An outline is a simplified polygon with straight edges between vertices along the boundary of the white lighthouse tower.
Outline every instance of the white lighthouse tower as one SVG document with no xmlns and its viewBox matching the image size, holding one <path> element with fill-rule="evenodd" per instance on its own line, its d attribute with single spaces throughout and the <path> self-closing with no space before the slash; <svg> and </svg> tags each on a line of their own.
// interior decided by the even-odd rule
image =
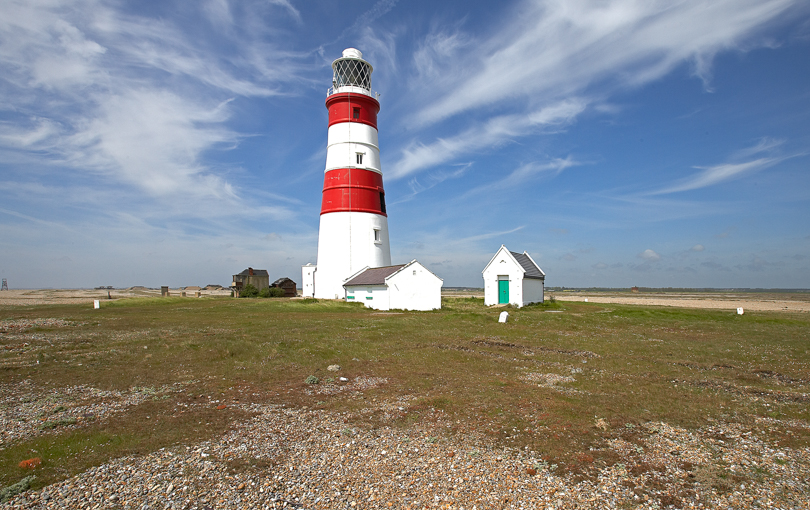
<svg viewBox="0 0 810 510">
<path fill-rule="evenodd" d="M 326 104 L 329 119 L 326 163 L 320 222 L 317 265 L 303 266 L 303 295 L 331 299 L 344 298 L 343 282 L 365 267 L 375 268 L 391 265 L 387 217 L 378 142 L 377 117 L 380 107 L 377 97 L 371 90 L 372 66 L 362 58 L 362 54 L 358 49 L 350 48 L 343 51 L 342 57 L 333 62 L 333 86 L 328 90 Z"/>
</svg>

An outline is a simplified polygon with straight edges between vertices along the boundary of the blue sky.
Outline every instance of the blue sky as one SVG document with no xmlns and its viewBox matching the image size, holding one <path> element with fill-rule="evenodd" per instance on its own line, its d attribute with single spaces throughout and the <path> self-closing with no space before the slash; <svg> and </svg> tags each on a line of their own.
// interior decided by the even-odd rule
<svg viewBox="0 0 810 510">
<path fill-rule="evenodd" d="M 331 82 L 331 63 L 346 47 L 357 47 L 374 67 L 373 88 L 381 94 L 380 137 L 393 262 L 421 261 L 451 286 L 482 286 L 481 270 L 502 243 L 514 251 L 528 251 L 546 272 L 548 286 L 810 287 L 810 4 L 800 0 L 545 0 L 501 2 L 226 0 L 197 1 L 0 0 L 0 272 L 12 288 L 229 284 L 231 275 L 250 265 L 300 282 L 300 265 L 315 261 L 326 139 L 325 93 Z"/>
</svg>

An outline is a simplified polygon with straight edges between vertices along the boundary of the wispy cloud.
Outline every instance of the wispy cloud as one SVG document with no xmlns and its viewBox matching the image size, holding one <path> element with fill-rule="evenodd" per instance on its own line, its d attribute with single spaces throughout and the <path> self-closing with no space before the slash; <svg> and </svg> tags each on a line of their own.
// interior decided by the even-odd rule
<svg viewBox="0 0 810 510">
<path fill-rule="evenodd" d="M 379 69 L 382 65 L 385 77 L 388 79 L 394 79 L 397 73 L 398 67 L 396 51 L 397 49 L 397 34 L 392 31 L 385 31 L 380 34 L 370 26 L 363 29 L 359 47 L 363 47 L 364 58 L 375 62 L 375 69 Z M 380 73 L 375 73 L 377 77 Z"/>
<path fill-rule="evenodd" d="M 732 155 L 732 158 L 737 159 L 746 159 L 761 153 L 770 153 L 785 145 L 785 140 L 768 137 L 763 137 L 750 147 L 747 147 L 738 151 Z"/>
<path fill-rule="evenodd" d="M 392 202 L 392 205 L 409 201 L 416 197 L 417 195 L 434 187 L 449 179 L 455 179 L 463 176 L 470 167 L 471 163 L 459 165 L 457 169 L 450 171 L 438 171 L 428 174 L 425 178 L 421 179 L 414 177 L 408 181 L 408 185 L 412 192 Z"/>
<path fill-rule="evenodd" d="M 587 107 L 584 99 L 575 98 L 556 103 L 526 114 L 496 116 L 461 133 L 452 137 L 438 139 L 430 144 L 414 143 L 402 150 L 398 159 L 391 166 L 391 170 L 386 174 L 392 179 L 401 178 L 428 168 L 436 166 L 452 161 L 461 155 L 476 152 L 506 143 L 513 138 L 546 129 L 559 129 L 570 122 Z"/>
<path fill-rule="evenodd" d="M 728 163 L 707 167 L 694 167 L 703 171 L 692 177 L 685 180 L 680 183 L 651 193 L 653 195 L 674 193 L 702 188 L 720 183 L 731 179 L 737 177 L 742 174 L 758 171 L 771 166 L 782 160 L 782 158 L 759 158 L 754 160 L 743 163 Z"/>
<path fill-rule="evenodd" d="M 219 144 L 234 144 L 237 138 L 236 134 L 219 125 L 228 116 L 225 105 L 207 106 L 188 101 L 165 90 L 128 91 L 125 96 L 111 96 L 106 98 L 100 113 L 96 118 L 81 124 L 75 134 L 67 138 L 68 143 L 61 148 L 71 166 L 112 174 L 152 195 L 188 194 L 201 198 L 237 198 L 234 189 L 220 177 L 212 174 L 200 161 L 201 152 Z"/>
<path fill-rule="evenodd" d="M 548 176 L 554 176 L 558 175 L 567 169 L 582 164 L 569 157 L 563 158 L 556 158 L 551 161 L 544 163 L 533 162 L 521 166 L 516 169 L 505 178 L 491 185 L 492 187 L 501 188 L 512 188 L 520 185 L 541 174 Z"/>
<path fill-rule="evenodd" d="M 457 243 L 465 243 L 484 240 L 493 238 L 500 237 L 522 230 L 525 226 L 520 226 L 518 227 L 504 231 L 490 232 L 478 235 L 461 238 L 450 242 Z"/>
<path fill-rule="evenodd" d="M 496 190 L 513 189 L 529 182 L 542 176 L 548 178 L 555 177 L 567 169 L 582 164 L 569 157 L 563 158 L 556 158 L 550 161 L 544 162 L 532 162 L 521 165 L 515 169 L 505 177 L 496 180 L 474 188 L 462 194 L 460 198 L 466 198 L 484 193 L 490 193 Z"/>
<path fill-rule="evenodd" d="M 787 159 L 804 155 L 796 154 L 785 156 L 772 154 L 777 148 L 783 145 L 784 141 L 767 138 L 763 138 L 751 147 L 738 151 L 731 161 L 711 166 L 694 166 L 701 172 L 658 190 L 648 193 L 650 195 L 657 195 L 668 194 L 704 188 L 737 178 L 746 174 L 754 173 L 777 164 Z M 766 156 L 754 159 L 750 157 L 766 152 Z M 747 161 L 740 161 L 740 159 L 750 159 Z"/>
<path fill-rule="evenodd" d="M 296 79 L 295 57 L 283 52 L 276 53 L 275 72 L 247 57 L 228 58 L 195 38 L 196 34 L 163 18 L 129 14 L 99 0 L 81 0 L 69 3 L 10 0 L 4 3 L 0 27 L 0 67 L 4 72 L 4 80 L 0 81 L 0 110 L 12 110 L 16 114 L 0 125 L 0 149 L 40 155 L 40 162 L 102 176 L 153 197 L 179 194 L 189 198 L 208 198 L 232 203 L 239 195 L 238 189 L 204 161 L 203 155 L 213 149 L 227 150 L 240 142 L 240 136 L 226 125 L 231 117 L 229 102 L 234 96 L 257 97 L 276 95 L 279 83 Z M 202 15 L 217 19 L 224 38 L 232 43 L 247 42 L 244 33 L 227 31 L 227 26 L 238 22 L 231 4 L 224 0 L 212 0 L 205 4 Z M 293 17 L 301 15 L 285 0 L 273 0 Z"/>
<path fill-rule="evenodd" d="M 43 220 L 41 219 L 3 208 L 0 208 L 0 213 L 15 217 L 26 221 L 38 224 L 42 226 L 59 229 L 65 231 L 69 231 L 75 233 L 75 229 L 67 227 L 66 225 L 55 222 Z"/>
<path fill-rule="evenodd" d="M 393 9 L 399 0 L 379 0 L 369 9 L 358 16 L 354 23 L 344 29 L 337 39 L 328 44 L 333 44 L 344 39 L 351 34 L 355 34 L 367 28 L 372 25 L 374 21 L 383 16 Z M 325 44 L 320 47 L 322 49 Z"/>
<path fill-rule="evenodd" d="M 431 124 L 468 110 L 517 98 L 531 101 L 548 101 L 574 94 L 581 95 L 591 85 L 601 81 L 619 87 L 634 87 L 659 78 L 684 62 L 693 62 L 696 74 L 707 82 L 712 56 L 721 50 L 739 47 L 743 41 L 799 3 L 795 0 L 720 0 L 709 3 L 695 0 L 674 3 L 663 0 L 642 2 L 619 0 L 600 1 L 528 0 L 521 3 L 513 16 L 487 39 L 443 71 L 456 79 L 439 90 L 436 99 L 414 114 L 417 124 Z"/>
<path fill-rule="evenodd" d="M 295 19 L 296 21 L 301 22 L 302 20 L 300 12 L 295 8 L 289 0 L 269 0 L 269 4 L 274 4 L 282 7 L 287 10 L 291 17 Z"/>
<path fill-rule="evenodd" d="M 411 84 L 415 89 L 429 86 L 442 88 L 441 83 L 453 81 L 458 78 L 446 72 L 447 68 L 453 65 L 453 60 L 459 58 L 460 54 L 471 46 L 474 39 L 466 34 L 461 30 L 462 22 L 457 22 L 450 27 L 443 25 L 440 29 L 428 33 L 419 43 L 413 53 L 412 64 L 415 71 Z"/>
</svg>

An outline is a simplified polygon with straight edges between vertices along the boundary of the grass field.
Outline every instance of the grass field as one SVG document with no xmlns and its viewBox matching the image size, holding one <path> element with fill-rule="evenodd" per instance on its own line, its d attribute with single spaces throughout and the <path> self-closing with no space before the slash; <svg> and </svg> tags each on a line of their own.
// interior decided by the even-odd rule
<svg viewBox="0 0 810 510">
<path fill-rule="evenodd" d="M 346 412 L 349 427 L 409 427 L 415 422 L 434 419 L 438 412 L 453 425 L 445 433 L 485 435 L 493 442 L 536 450 L 557 470 L 587 477 L 596 469 L 620 461 L 601 445 L 617 436 L 632 443 L 645 422 L 661 422 L 693 429 L 716 420 L 743 424 L 779 446 L 809 446 L 810 315 L 775 313 L 735 314 L 719 311 L 565 302 L 511 309 L 509 323 L 497 323 L 498 310 L 487 309 L 481 299 L 445 299 L 439 312 L 378 313 L 352 304 L 306 300 L 260 300 L 159 298 L 114 300 L 95 310 L 83 305 L 0 308 L 0 395 L 8 422 L 37 432 L 5 437 L 0 448 L 0 488 L 15 483 L 27 474 L 17 463 L 35 456 L 43 459 L 35 486 L 48 484 L 125 454 L 152 452 L 162 447 L 214 437 L 248 416 L 243 411 L 216 409 L 230 402 L 269 402 Z M 118 413 L 69 415 L 70 406 L 90 405 L 106 392 L 116 392 L 132 401 Z M 401 412 L 393 417 L 357 412 L 365 400 L 401 400 Z M 21 417 L 11 411 L 24 397 L 39 403 L 38 415 Z M 339 386 L 338 375 L 362 385 L 362 391 L 328 391 Z M 338 374 L 326 370 L 333 363 L 342 367 Z M 53 396 L 70 387 L 69 398 Z M 319 384 L 306 384 L 308 376 L 318 377 Z M 207 401 L 211 406 L 187 405 Z"/>
</svg>

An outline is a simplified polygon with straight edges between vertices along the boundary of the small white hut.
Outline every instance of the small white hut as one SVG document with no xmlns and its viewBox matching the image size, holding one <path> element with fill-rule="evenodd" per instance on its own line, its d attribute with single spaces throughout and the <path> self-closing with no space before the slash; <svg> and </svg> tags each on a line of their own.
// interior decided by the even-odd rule
<svg viewBox="0 0 810 510">
<path fill-rule="evenodd" d="M 482 272 L 484 281 L 485 297 L 485 305 L 489 306 L 497 304 L 510 304 L 520 307 L 533 303 L 544 301 L 544 284 L 545 274 L 531 257 L 526 253 L 511 252 L 503 244 Z"/>
<path fill-rule="evenodd" d="M 438 277 L 415 260 L 407 264 L 373 268 L 365 268 L 351 277 L 343 284 L 346 294 L 346 302 L 362 302 L 367 307 L 379 310 L 401 309 L 426 311 L 441 308 L 441 288 L 444 281 Z"/>
</svg>

